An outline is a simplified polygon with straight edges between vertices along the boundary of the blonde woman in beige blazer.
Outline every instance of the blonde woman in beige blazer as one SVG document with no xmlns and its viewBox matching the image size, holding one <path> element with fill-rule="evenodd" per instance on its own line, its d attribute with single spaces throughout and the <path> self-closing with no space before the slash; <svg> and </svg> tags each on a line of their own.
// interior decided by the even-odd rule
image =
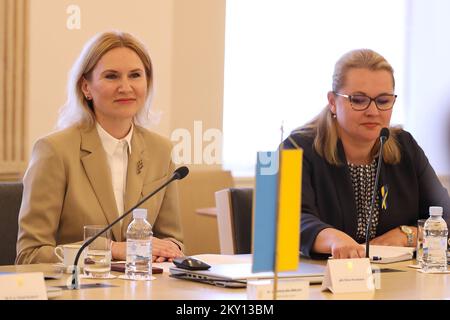
<svg viewBox="0 0 450 320">
<path fill-rule="evenodd" d="M 68 87 L 68 99 L 60 114 L 58 125 L 62 130 L 38 140 L 34 146 L 29 166 L 24 177 L 24 192 L 19 218 L 19 228 L 16 264 L 52 262 L 58 261 L 54 253 L 55 245 L 83 241 L 83 225 L 105 225 L 110 223 L 168 178 L 175 168 L 170 156 L 172 147 L 170 141 L 141 127 L 147 118 L 153 89 L 152 67 L 150 58 L 143 45 L 130 34 L 119 32 L 106 32 L 96 36 L 87 43 L 71 72 Z M 148 209 L 148 221 L 153 225 L 153 260 L 159 262 L 183 255 L 182 236 L 176 183 L 173 183 L 141 206 Z M 111 163 L 105 150 L 105 143 L 99 135 L 100 130 L 108 136 L 109 141 L 128 142 L 125 155 L 128 160 L 123 162 L 127 169 L 123 181 L 123 198 L 117 203 L 112 178 Z M 113 243 L 112 248 L 113 259 L 124 260 L 126 255 L 125 237 L 127 227 L 131 220 L 130 215 L 112 228 Z"/>
</svg>

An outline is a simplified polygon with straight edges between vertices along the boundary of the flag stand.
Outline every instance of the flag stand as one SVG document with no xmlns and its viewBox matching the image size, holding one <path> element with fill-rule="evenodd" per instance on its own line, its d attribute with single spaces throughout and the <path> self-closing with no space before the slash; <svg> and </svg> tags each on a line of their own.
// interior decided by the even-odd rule
<svg viewBox="0 0 450 320">
<path fill-rule="evenodd" d="M 279 229 L 278 231 L 279 219 L 279 200 L 277 202 L 277 206 L 275 230 L 275 244 L 274 265 L 274 269 L 273 290 L 273 300 L 277 300 L 278 277 L 278 235 Z M 281 153 L 278 154 L 280 154 L 279 159 L 279 168 L 281 168 Z M 280 175 L 279 173 L 278 181 L 278 185 L 279 185 L 280 179 Z M 277 199 L 279 199 L 279 195 L 278 197 L 277 195 Z M 278 195 L 279 193 L 279 188 L 278 190 Z"/>
<path fill-rule="evenodd" d="M 273 300 L 277 300 L 277 295 L 278 279 L 278 272 L 276 266 L 275 269 L 273 285 Z"/>
<path fill-rule="evenodd" d="M 277 203 L 275 231 L 274 266 L 273 292 L 273 300 L 277 300 L 278 277 L 278 246 L 279 218 L 280 200 L 279 202 L 280 188 L 281 176 L 280 171 L 282 164 L 281 149 L 279 149 L 278 153 L 278 184 L 277 195 L 276 200 L 277 198 Z M 279 148 L 283 147 L 283 122 L 281 128 L 281 142 Z"/>
<path fill-rule="evenodd" d="M 277 214 L 276 221 L 275 240 L 275 245 L 274 264 L 274 270 L 273 289 L 273 300 L 277 300 L 278 277 L 278 252 L 277 248 L 278 242 L 277 236 L 278 230 L 278 212 Z"/>
</svg>

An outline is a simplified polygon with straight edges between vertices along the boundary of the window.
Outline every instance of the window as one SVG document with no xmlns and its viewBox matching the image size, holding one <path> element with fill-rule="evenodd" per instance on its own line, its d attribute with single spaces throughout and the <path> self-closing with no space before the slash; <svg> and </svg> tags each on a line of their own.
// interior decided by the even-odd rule
<svg viewBox="0 0 450 320">
<path fill-rule="evenodd" d="M 275 150 L 282 139 L 280 129 L 282 122 L 284 129 L 283 138 L 286 138 L 290 131 L 312 119 L 327 104 L 326 95 L 331 87 L 331 80 L 334 64 L 343 53 L 356 48 L 370 48 L 380 53 L 391 63 L 395 70 L 397 100 L 391 122 L 401 124 L 404 120 L 404 61 L 406 28 L 405 24 L 406 6 L 405 1 L 373 0 L 343 0 L 339 1 L 327 0 L 309 1 L 287 0 L 227 0 L 226 19 L 224 113 L 224 143 L 223 160 L 225 169 L 231 169 L 234 176 L 253 176 L 256 157 L 256 151 Z"/>
</svg>

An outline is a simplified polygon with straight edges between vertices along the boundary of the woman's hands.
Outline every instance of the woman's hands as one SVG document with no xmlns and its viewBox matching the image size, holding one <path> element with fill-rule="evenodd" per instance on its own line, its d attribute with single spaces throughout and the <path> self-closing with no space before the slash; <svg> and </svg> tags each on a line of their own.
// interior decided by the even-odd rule
<svg viewBox="0 0 450 320">
<path fill-rule="evenodd" d="M 174 258 L 184 256 L 184 255 L 178 246 L 173 242 L 169 240 L 164 239 L 160 239 L 153 237 L 153 241 L 152 254 L 153 255 L 152 260 L 156 262 L 163 262 L 167 260 L 172 261 Z"/>
<path fill-rule="evenodd" d="M 159 239 L 155 237 L 152 237 L 152 261 L 157 262 L 172 261 L 174 258 L 184 256 L 178 245 L 171 241 L 166 239 Z M 126 242 L 115 242 L 113 241 L 111 246 L 112 256 L 112 260 L 126 260 Z"/>
<path fill-rule="evenodd" d="M 332 257 L 336 259 L 355 258 L 365 258 L 365 247 L 343 232 L 332 228 L 325 228 L 317 236 L 313 246 L 313 251 L 319 253 L 331 253 Z M 407 246 L 407 237 L 398 227 L 389 231 L 382 235 L 375 238 L 370 241 L 371 245 L 402 246 Z M 411 226 L 414 236 L 413 243 L 416 243 L 417 232 L 417 228 Z"/>
<path fill-rule="evenodd" d="M 315 242 L 313 246 L 313 251 L 319 253 L 330 253 L 334 259 L 357 258 L 365 258 L 365 248 L 359 244 L 352 238 L 343 232 L 336 229 L 330 228 L 326 228 L 321 231 L 317 236 Z"/>
<path fill-rule="evenodd" d="M 365 258 L 365 248 L 358 243 L 350 237 L 344 233 L 344 236 L 339 235 L 331 245 L 331 254 L 334 259 L 359 258 Z"/>
<path fill-rule="evenodd" d="M 389 231 L 384 234 L 373 239 L 370 242 L 371 245 L 375 245 L 396 246 L 407 246 L 407 238 L 405 234 L 398 227 Z M 409 226 L 412 230 L 414 235 L 413 244 L 416 244 L 417 231 L 417 227 Z"/>
</svg>

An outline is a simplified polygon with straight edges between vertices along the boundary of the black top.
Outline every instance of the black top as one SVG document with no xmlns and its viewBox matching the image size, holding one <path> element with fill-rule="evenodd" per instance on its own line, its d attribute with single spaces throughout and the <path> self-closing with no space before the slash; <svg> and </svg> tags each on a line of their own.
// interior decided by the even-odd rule
<svg viewBox="0 0 450 320">
<path fill-rule="evenodd" d="M 338 141 L 338 155 L 342 165 L 337 166 L 330 164 L 313 149 L 313 138 L 302 133 L 294 133 L 290 136 L 303 150 L 302 197 L 301 235 L 300 245 L 302 254 L 311 257 L 313 244 L 317 235 L 321 230 L 331 227 L 343 231 L 355 240 L 357 236 L 357 212 L 354 193 L 349 170 L 342 143 Z M 375 236 L 381 235 L 401 225 L 416 225 L 418 219 L 428 218 L 429 206 L 442 206 L 444 211 L 444 218 L 449 226 L 450 218 L 450 200 L 447 190 L 443 187 L 423 151 L 414 139 L 410 133 L 402 130 L 396 136 L 400 146 L 401 154 L 401 160 L 399 164 L 392 165 L 383 163 L 381 169 L 378 191 L 383 185 L 388 191 L 385 206 L 379 201 L 379 220 Z M 284 149 L 296 148 L 287 138 L 284 142 Z"/>
</svg>

